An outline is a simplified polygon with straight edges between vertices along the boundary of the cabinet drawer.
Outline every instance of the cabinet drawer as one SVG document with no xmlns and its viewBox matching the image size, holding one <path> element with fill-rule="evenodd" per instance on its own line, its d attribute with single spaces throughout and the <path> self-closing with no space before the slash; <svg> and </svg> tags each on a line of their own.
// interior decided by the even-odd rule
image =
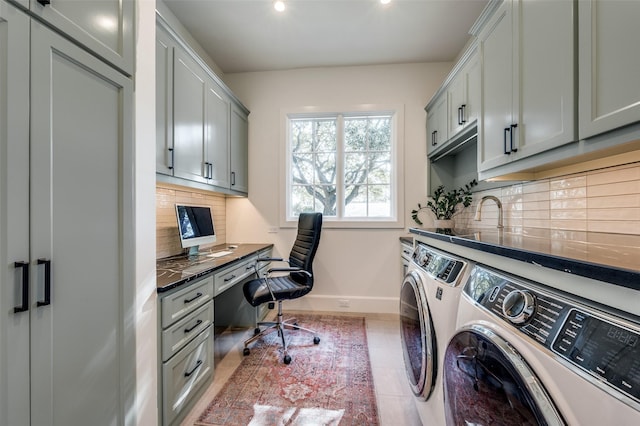
<svg viewBox="0 0 640 426">
<path fill-rule="evenodd" d="M 213 300 L 211 300 L 200 308 L 177 322 L 169 328 L 162 332 L 162 360 L 166 361 L 200 333 L 213 323 L 214 314 Z"/>
<path fill-rule="evenodd" d="M 213 334 L 213 326 L 209 327 L 199 335 L 175 356 L 163 365 L 162 369 L 163 381 L 163 425 L 170 425 L 179 413 L 187 406 L 198 389 L 205 384 L 212 375 L 214 358 L 213 347 L 214 343 Z"/>
<path fill-rule="evenodd" d="M 247 277 L 255 273 L 255 268 L 254 270 L 256 256 L 252 256 L 240 264 L 216 273 L 214 277 L 215 287 L 215 294 L 216 296 L 223 292 L 232 286 L 238 283 Z"/>
<path fill-rule="evenodd" d="M 207 277 L 195 282 L 176 292 L 162 298 L 161 304 L 162 328 L 165 329 L 178 320 L 211 300 L 213 296 L 213 276 Z"/>
</svg>

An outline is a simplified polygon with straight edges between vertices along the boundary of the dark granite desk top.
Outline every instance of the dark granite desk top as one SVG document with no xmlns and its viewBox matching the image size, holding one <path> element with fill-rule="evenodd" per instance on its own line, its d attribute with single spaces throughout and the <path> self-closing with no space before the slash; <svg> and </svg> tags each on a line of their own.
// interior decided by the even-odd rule
<svg viewBox="0 0 640 426">
<path fill-rule="evenodd" d="M 205 254 L 196 256 L 174 256 L 162 259 L 158 259 L 156 264 L 157 276 L 157 293 L 164 292 L 201 277 L 232 264 L 267 248 L 273 247 L 273 244 L 225 244 L 212 247 L 204 252 Z M 233 253 L 219 258 L 206 257 L 206 254 L 215 253 L 221 251 L 230 251 Z M 238 247 L 233 249 L 229 248 L 230 245 L 235 245 Z"/>
<path fill-rule="evenodd" d="M 640 235 L 630 235 L 572 231 L 551 230 L 531 228 L 477 229 L 427 229 L 411 228 L 410 233 L 449 242 L 485 252 L 507 257 L 525 262 L 630 288 L 636 290 L 640 290 Z"/>
</svg>

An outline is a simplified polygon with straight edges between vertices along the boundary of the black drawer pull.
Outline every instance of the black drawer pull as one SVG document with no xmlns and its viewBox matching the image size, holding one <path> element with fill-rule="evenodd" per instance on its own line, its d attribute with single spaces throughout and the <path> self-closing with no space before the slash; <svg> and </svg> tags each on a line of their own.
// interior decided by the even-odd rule
<svg viewBox="0 0 640 426">
<path fill-rule="evenodd" d="M 185 299 L 184 302 L 186 304 L 190 303 L 199 298 L 203 296 L 203 294 L 199 292 L 192 298 L 190 299 Z"/>
<path fill-rule="evenodd" d="M 44 295 L 44 300 L 36 302 L 38 307 L 50 305 L 51 301 L 51 260 L 42 259 L 38 259 L 37 262 L 38 265 L 44 265 L 45 269 Z"/>
<path fill-rule="evenodd" d="M 194 326 L 193 326 L 189 328 L 184 329 L 184 333 L 188 333 L 192 331 L 198 327 L 203 321 L 199 319 Z"/>
<path fill-rule="evenodd" d="M 22 296 L 22 304 L 14 307 L 14 313 L 23 312 L 29 310 L 29 262 L 16 261 L 18 262 L 14 262 L 14 268 L 22 268 L 22 287 L 21 292 Z"/>
<path fill-rule="evenodd" d="M 236 275 L 233 275 L 229 277 L 224 279 L 224 282 L 228 282 L 236 278 Z"/>
<path fill-rule="evenodd" d="M 236 185 L 236 179 L 235 172 L 231 172 L 231 185 L 234 186 Z"/>
<path fill-rule="evenodd" d="M 174 148 L 168 148 L 169 153 L 170 151 L 171 161 L 171 165 L 167 167 L 171 170 L 174 168 Z"/>
<path fill-rule="evenodd" d="M 202 360 L 198 360 L 195 366 L 191 371 L 187 372 L 184 373 L 184 376 L 187 377 L 191 376 L 202 364 L 203 363 Z"/>
<path fill-rule="evenodd" d="M 468 121 L 465 119 L 466 111 L 466 104 L 462 104 L 461 107 L 461 125 L 465 124 Z"/>
<path fill-rule="evenodd" d="M 50 0 L 37 0 L 39 4 L 41 4 L 43 6 L 49 5 L 50 4 Z"/>
<path fill-rule="evenodd" d="M 254 269 L 254 266 L 252 265 L 248 266 L 244 269 L 246 270 L 249 270 Z"/>
</svg>

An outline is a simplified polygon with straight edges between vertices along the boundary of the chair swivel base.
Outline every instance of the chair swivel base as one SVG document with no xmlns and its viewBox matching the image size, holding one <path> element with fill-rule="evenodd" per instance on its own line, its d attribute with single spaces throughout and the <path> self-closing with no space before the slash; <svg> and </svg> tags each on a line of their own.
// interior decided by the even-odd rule
<svg viewBox="0 0 640 426">
<path fill-rule="evenodd" d="M 250 350 L 248 347 L 251 343 L 265 335 L 277 330 L 279 336 L 281 337 L 284 355 L 283 360 L 284 364 L 290 364 L 292 359 L 288 352 L 288 347 L 284 331 L 285 329 L 298 330 L 302 330 L 310 333 L 314 335 L 313 343 L 317 345 L 320 343 L 320 339 L 315 331 L 298 325 L 296 319 L 294 318 L 283 320 L 282 307 L 282 302 L 278 301 L 278 312 L 276 321 L 263 322 L 259 322 L 254 331 L 254 335 L 245 341 L 243 353 L 246 356 L 250 354 Z M 267 326 L 262 331 L 259 326 Z"/>
</svg>

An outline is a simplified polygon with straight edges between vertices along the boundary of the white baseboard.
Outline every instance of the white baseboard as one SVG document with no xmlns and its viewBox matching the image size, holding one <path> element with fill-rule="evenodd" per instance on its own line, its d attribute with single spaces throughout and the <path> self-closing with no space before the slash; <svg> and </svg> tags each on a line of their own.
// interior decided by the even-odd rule
<svg viewBox="0 0 640 426">
<path fill-rule="evenodd" d="M 315 295 L 309 294 L 301 298 L 283 302 L 283 311 L 287 310 L 337 312 L 364 313 L 398 314 L 399 310 L 399 298 L 387 297 L 370 297 L 348 296 L 335 296 Z"/>
</svg>

